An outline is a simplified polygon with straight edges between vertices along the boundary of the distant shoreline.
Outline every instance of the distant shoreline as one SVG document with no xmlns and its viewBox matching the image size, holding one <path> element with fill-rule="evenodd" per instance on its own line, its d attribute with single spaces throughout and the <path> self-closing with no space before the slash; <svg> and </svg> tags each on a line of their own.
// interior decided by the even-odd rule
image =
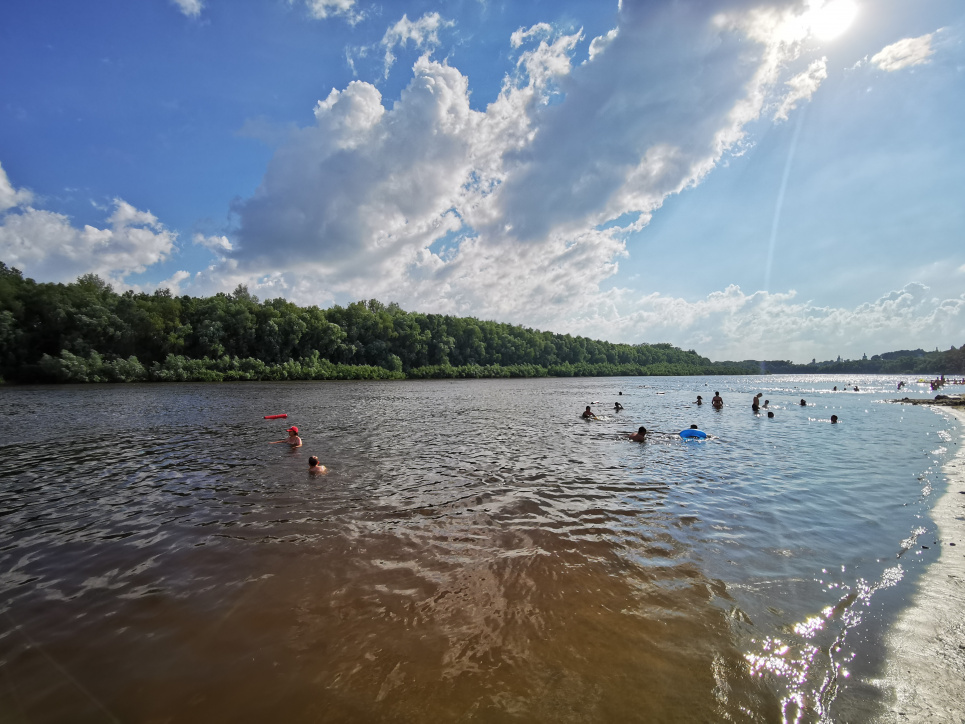
<svg viewBox="0 0 965 724">
<path fill-rule="evenodd" d="M 919 581 L 910 606 L 901 613 L 887 641 L 888 654 L 885 676 L 878 682 L 888 711 L 876 720 L 878 724 L 949 722 L 965 722 L 965 697 L 961 692 L 965 677 L 965 504 L 965 445 L 960 445 L 958 453 L 942 467 L 948 482 L 947 490 L 936 503 L 931 513 L 937 527 L 937 537 L 941 550 L 938 560 L 929 566 Z M 965 433 L 965 400 L 912 400 L 907 398 L 896 402 L 950 407 L 949 412 L 959 420 Z"/>
</svg>

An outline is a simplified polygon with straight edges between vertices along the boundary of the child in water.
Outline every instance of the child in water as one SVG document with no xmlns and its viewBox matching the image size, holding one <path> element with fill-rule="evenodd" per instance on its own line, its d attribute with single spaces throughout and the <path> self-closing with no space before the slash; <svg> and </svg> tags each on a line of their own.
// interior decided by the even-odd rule
<svg viewBox="0 0 965 724">
<path fill-rule="evenodd" d="M 327 472 L 327 468 L 323 465 L 319 465 L 319 460 L 317 456 L 311 456 L 309 459 L 309 473 L 314 474 L 321 474 Z"/>
</svg>

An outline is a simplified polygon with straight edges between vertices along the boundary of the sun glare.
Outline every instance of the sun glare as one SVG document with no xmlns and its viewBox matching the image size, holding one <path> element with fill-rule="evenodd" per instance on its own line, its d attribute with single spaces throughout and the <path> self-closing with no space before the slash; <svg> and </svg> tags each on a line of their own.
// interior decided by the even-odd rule
<svg viewBox="0 0 965 724">
<path fill-rule="evenodd" d="M 858 13 L 858 7 L 854 0 L 828 0 L 824 3 L 819 0 L 812 5 L 808 13 L 808 21 L 812 34 L 821 40 L 830 41 L 842 35 L 852 24 Z"/>
</svg>

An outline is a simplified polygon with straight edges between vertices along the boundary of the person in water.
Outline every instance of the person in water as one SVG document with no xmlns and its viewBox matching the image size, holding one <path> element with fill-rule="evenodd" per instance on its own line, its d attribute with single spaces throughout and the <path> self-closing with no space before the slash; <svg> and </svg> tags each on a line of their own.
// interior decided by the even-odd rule
<svg viewBox="0 0 965 724">
<path fill-rule="evenodd" d="M 766 409 L 769 405 L 769 400 L 765 399 L 763 403 L 762 407 Z"/>
<path fill-rule="evenodd" d="M 614 412 L 618 412 L 624 409 L 622 405 L 618 402 L 615 402 L 614 407 Z"/>
<path fill-rule="evenodd" d="M 830 420 L 831 424 L 837 424 L 838 420 L 838 419 L 837 415 L 832 415 Z"/>
<path fill-rule="evenodd" d="M 636 433 L 634 433 L 629 436 L 629 440 L 639 442 L 645 441 L 645 437 L 647 433 L 646 427 L 641 426 Z"/>
<path fill-rule="evenodd" d="M 802 406 L 807 406 L 806 400 L 802 398 L 800 401 L 799 405 Z"/>
<path fill-rule="evenodd" d="M 302 441 L 298 434 L 298 426 L 293 426 L 287 429 L 289 436 L 282 440 L 270 442 L 270 444 L 287 443 L 292 448 L 302 447 Z"/>
<path fill-rule="evenodd" d="M 760 407 L 760 398 L 762 397 L 762 393 L 757 393 L 752 399 L 752 410 L 755 412 L 759 411 Z"/>
<path fill-rule="evenodd" d="M 592 411 L 590 406 L 588 404 L 582 414 L 583 419 L 596 418 L 596 415 Z"/>
<path fill-rule="evenodd" d="M 715 395 L 712 399 L 712 406 L 716 409 L 721 409 L 723 406 L 723 401 L 720 395 L 719 391 L 715 391 Z"/>
<path fill-rule="evenodd" d="M 773 411 L 768 411 L 767 416 L 769 418 L 774 418 L 775 416 Z"/>
<path fill-rule="evenodd" d="M 699 395 L 698 394 L 697 399 L 695 404 L 699 406 L 703 404 L 702 400 L 702 396 Z"/>
<path fill-rule="evenodd" d="M 327 468 L 323 465 L 319 465 L 319 460 L 317 456 L 311 456 L 309 459 L 309 473 L 314 474 L 319 474 L 327 472 Z"/>
</svg>

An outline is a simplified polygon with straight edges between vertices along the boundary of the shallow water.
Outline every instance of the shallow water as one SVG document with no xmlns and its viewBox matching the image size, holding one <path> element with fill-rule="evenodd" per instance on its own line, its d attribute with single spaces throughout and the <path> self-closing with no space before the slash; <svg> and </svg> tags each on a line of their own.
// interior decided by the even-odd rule
<svg viewBox="0 0 965 724">
<path fill-rule="evenodd" d="M 906 600 L 918 571 L 939 554 L 928 509 L 942 490 L 941 464 L 959 443 L 957 422 L 931 409 L 891 405 L 897 377 L 773 377 L 733 378 L 633 378 L 398 382 L 260 383 L 6 388 L 0 394 L 0 720 L 47 721 L 795 721 L 844 720 L 873 711 L 882 635 Z M 292 423 L 302 428 L 303 449 L 271 444 Z M 749 399 L 758 390 L 769 400 L 775 419 L 752 415 Z M 691 404 L 698 393 L 708 402 L 717 388 L 728 404 L 721 412 Z M 686 442 L 675 433 L 695 422 L 712 437 Z M 307 474 L 307 458 L 316 453 L 331 470 L 321 478 Z M 594 402 L 605 420 L 582 421 L 578 413 Z M 652 431 L 646 444 L 625 440 L 641 424 Z M 931 396 L 914 385 L 901 396 Z M 263 415 L 283 412 L 288 420 L 262 420 Z M 861 392 L 831 392 L 856 383 Z"/>
</svg>

